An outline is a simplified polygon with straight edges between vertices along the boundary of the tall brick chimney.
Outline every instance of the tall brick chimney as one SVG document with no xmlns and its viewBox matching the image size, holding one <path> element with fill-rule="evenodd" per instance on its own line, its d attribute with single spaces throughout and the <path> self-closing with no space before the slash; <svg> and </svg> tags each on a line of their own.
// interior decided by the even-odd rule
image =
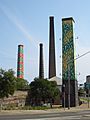
<svg viewBox="0 0 90 120">
<path fill-rule="evenodd" d="M 54 18 L 55 17 L 51 16 L 50 16 L 49 20 L 50 18 L 50 23 L 49 36 L 49 79 L 55 76 L 56 76 L 56 69 L 55 56 L 55 44 L 54 31 Z"/>
<path fill-rule="evenodd" d="M 44 44 L 40 43 L 40 52 L 39 65 L 39 78 L 42 79 L 44 78 L 44 70 L 43 57 L 43 45 Z"/>
<path fill-rule="evenodd" d="M 17 67 L 17 77 L 20 78 L 24 78 L 24 60 L 23 47 L 25 46 L 21 45 L 18 45 L 18 54 Z"/>
</svg>

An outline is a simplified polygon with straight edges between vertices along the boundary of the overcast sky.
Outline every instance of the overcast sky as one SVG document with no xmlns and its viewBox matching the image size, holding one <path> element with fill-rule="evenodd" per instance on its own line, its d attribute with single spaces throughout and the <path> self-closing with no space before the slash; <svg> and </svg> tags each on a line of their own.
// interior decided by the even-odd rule
<svg viewBox="0 0 90 120">
<path fill-rule="evenodd" d="M 61 46 L 62 42 L 60 38 L 62 39 L 62 18 L 69 17 L 73 17 L 74 21 L 75 19 L 74 30 L 75 52 L 76 56 L 81 55 L 88 51 L 90 51 L 90 0 L 0 0 L 0 66 L 4 69 L 8 69 L 13 68 L 16 73 L 17 65 L 17 54 L 18 44 L 23 44 L 24 46 L 24 57 L 25 55 L 24 62 L 24 73 L 25 79 L 26 79 L 31 82 L 34 78 L 38 76 L 39 72 L 39 42 L 43 43 L 44 47 L 44 68 L 45 77 L 48 78 L 48 55 L 49 35 L 49 16 L 54 16 L 55 37 L 56 55 L 57 75 L 58 77 L 62 77 L 60 76 L 61 70 L 61 57 L 60 59 L 61 53 Z M 79 83 L 83 83 L 86 79 L 86 75 L 90 75 L 90 54 L 87 54 L 76 61 L 77 65 L 76 67 L 77 69 L 77 74 L 81 73 L 80 74 L 77 78 Z M 77 37 L 78 35 L 78 39 L 75 39 Z"/>
</svg>

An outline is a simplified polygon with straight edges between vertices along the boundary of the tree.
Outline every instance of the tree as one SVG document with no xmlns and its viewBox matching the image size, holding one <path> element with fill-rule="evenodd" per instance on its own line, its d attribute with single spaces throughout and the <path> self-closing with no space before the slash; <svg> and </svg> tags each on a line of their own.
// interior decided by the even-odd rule
<svg viewBox="0 0 90 120">
<path fill-rule="evenodd" d="M 49 93 L 50 91 L 49 96 L 49 100 L 51 104 L 50 103 L 51 107 L 52 109 L 52 101 L 53 103 L 57 96 L 60 96 L 60 91 L 57 87 L 57 85 L 56 81 L 50 81 L 50 86 L 49 90 L 50 88 Z"/>
<path fill-rule="evenodd" d="M 84 96 L 85 95 L 85 91 L 84 88 L 79 88 L 78 93 L 79 96 Z"/>
<path fill-rule="evenodd" d="M 52 100 L 56 99 L 55 98 L 59 93 L 59 88 L 58 90 L 56 82 L 51 82 L 46 79 L 43 79 L 35 78 L 34 81 L 33 80 L 30 84 L 30 89 L 29 93 L 30 99 L 32 103 L 33 104 L 37 105 L 41 105 L 42 100 L 44 104 L 47 100 L 48 101 L 51 103 L 51 108 L 52 106 Z"/>
<path fill-rule="evenodd" d="M 25 90 L 29 89 L 29 84 L 27 80 L 20 78 L 16 78 L 16 90 Z"/>
<path fill-rule="evenodd" d="M 9 95 L 13 95 L 15 90 L 15 82 L 14 71 L 11 69 L 8 70 L 8 71 L 1 69 L 0 70 L 0 98 L 8 97 Z"/>
<path fill-rule="evenodd" d="M 11 69 L 8 70 L 8 71 L 1 69 L 0 70 L 0 99 L 1 97 L 0 109 L 2 109 L 2 104 L 4 97 L 9 97 L 9 95 L 13 95 L 15 90 L 15 82 L 14 71 Z"/>
</svg>

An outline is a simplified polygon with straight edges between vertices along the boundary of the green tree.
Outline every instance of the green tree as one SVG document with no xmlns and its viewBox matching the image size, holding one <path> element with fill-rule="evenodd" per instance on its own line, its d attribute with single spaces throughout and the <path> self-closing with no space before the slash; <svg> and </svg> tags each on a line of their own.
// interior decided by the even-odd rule
<svg viewBox="0 0 90 120">
<path fill-rule="evenodd" d="M 20 78 L 16 78 L 16 90 L 25 90 L 29 89 L 29 82 L 27 80 Z"/>
<path fill-rule="evenodd" d="M 57 85 L 56 81 L 50 81 L 49 94 L 48 93 L 49 97 L 48 97 L 51 104 L 50 103 L 52 109 L 52 101 L 53 103 L 57 96 L 60 96 L 60 91 L 57 87 Z"/>
<path fill-rule="evenodd" d="M 8 70 L 8 71 L 1 69 L 0 70 L 0 98 L 8 97 L 9 95 L 13 95 L 15 90 L 15 82 L 14 71 L 11 69 Z"/>
<path fill-rule="evenodd" d="M 15 82 L 14 71 L 11 69 L 8 70 L 8 71 L 1 69 L 0 70 L 0 99 L 1 97 L 0 109 L 2 109 L 2 104 L 4 97 L 9 97 L 9 95 L 13 95 L 15 90 Z"/>
<path fill-rule="evenodd" d="M 84 88 L 79 88 L 78 93 L 79 96 L 84 96 L 85 95 L 85 91 Z"/>
<path fill-rule="evenodd" d="M 38 105 L 40 105 L 43 100 L 44 104 L 47 100 L 48 101 L 51 103 L 51 108 L 52 106 L 52 100 L 56 99 L 55 98 L 59 93 L 59 88 L 58 90 L 56 82 L 52 82 L 47 80 L 48 79 L 41 79 L 35 78 L 34 81 L 33 80 L 30 84 L 30 89 L 29 94 L 31 102 L 33 102 L 33 104 Z"/>
</svg>

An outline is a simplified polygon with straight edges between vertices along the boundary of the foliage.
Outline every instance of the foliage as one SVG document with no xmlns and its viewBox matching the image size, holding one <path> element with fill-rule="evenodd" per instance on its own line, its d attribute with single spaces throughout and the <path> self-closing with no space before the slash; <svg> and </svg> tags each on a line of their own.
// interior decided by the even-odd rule
<svg viewBox="0 0 90 120">
<path fill-rule="evenodd" d="M 31 106 L 22 106 L 24 107 L 20 106 L 18 107 L 14 104 L 9 104 L 7 105 L 2 107 L 2 110 L 45 110 L 50 108 L 51 107 L 41 106 L 33 106 L 35 107 Z"/>
<path fill-rule="evenodd" d="M 15 82 L 14 71 L 11 69 L 8 70 L 8 71 L 1 69 L 0 70 L 0 98 L 8 97 L 9 95 L 13 95 L 13 94 L 15 90 Z"/>
<path fill-rule="evenodd" d="M 29 93 L 30 99 L 32 105 L 41 105 L 42 103 L 43 101 L 43 103 L 47 102 L 52 103 L 52 100 L 53 102 L 55 98 L 59 93 L 59 88 L 58 90 L 57 85 L 55 81 L 51 81 L 53 82 L 46 80 L 48 79 L 43 79 L 35 78 L 33 82 L 30 83 L 30 89 Z"/>
<path fill-rule="evenodd" d="M 27 110 L 42 110 L 49 109 L 49 107 L 43 106 L 33 106 L 35 107 L 31 106 L 25 106 L 20 109 Z"/>
<path fill-rule="evenodd" d="M 27 80 L 20 78 L 16 78 L 16 90 L 25 90 L 29 89 L 29 84 Z"/>
<path fill-rule="evenodd" d="M 83 96 L 85 93 L 85 92 L 84 88 L 79 88 L 78 93 L 79 96 Z"/>
</svg>

